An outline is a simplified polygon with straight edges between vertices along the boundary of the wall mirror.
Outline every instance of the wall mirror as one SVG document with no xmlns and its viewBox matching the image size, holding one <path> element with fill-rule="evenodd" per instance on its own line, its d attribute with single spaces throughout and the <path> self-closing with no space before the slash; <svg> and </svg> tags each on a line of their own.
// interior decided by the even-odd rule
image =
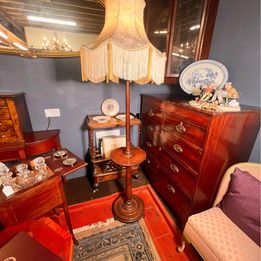
<svg viewBox="0 0 261 261">
<path fill-rule="evenodd" d="M 79 56 L 79 49 L 82 44 L 87 44 L 95 39 L 102 29 L 104 22 L 105 11 L 104 6 L 104 0 L 76 0 L 72 1 L 66 0 L 0 0 L 0 53 L 10 54 L 14 54 L 27 57 L 70 57 Z"/>
</svg>

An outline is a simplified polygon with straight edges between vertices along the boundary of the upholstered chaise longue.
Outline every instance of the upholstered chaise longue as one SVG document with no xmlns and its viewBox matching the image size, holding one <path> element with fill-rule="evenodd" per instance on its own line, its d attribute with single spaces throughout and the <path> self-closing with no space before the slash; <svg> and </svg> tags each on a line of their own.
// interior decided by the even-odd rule
<svg viewBox="0 0 261 261">
<path fill-rule="evenodd" d="M 251 261 L 260 260 L 260 178 L 261 164 L 245 162 L 233 165 L 225 173 L 221 182 L 213 207 L 200 213 L 190 216 L 185 226 L 183 234 L 187 241 L 191 243 L 196 249 L 204 260 L 211 261 L 217 260 L 220 261 L 230 261 L 234 260 Z M 184 250 L 185 244 L 184 240 L 181 246 L 177 248 L 180 252 Z"/>
</svg>

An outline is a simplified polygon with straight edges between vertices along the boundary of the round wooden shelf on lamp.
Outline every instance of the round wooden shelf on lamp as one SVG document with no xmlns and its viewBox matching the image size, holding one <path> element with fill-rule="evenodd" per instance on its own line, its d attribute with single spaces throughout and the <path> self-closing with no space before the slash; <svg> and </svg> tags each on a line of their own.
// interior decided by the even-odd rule
<svg viewBox="0 0 261 261">
<path fill-rule="evenodd" d="M 122 196 L 117 198 L 114 202 L 112 208 L 113 214 L 115 218 L 121 222 L 126 223 L 131 223 L 137 221 L 144 216 L 144 204 L 141 198 L 136 195 L 132 195 L 131 174 L 131 167 L 139 164 L 143 162 L 146 157 L 146 153 L 142 149 L 135 147 L 131 147 L 129 152 L 126 153 L 127 149 L 126 147 L 120 147 L 111 152 L 111 160 L 117 164 L 121 165 L 126 167 L 126 177 L 125 194 Z"/>
</svg>

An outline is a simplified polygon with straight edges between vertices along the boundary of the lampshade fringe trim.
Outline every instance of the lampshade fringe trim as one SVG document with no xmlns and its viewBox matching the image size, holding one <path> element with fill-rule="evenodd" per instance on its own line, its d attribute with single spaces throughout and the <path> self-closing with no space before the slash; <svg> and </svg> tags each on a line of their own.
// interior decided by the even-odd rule
<svg viewBox="0 0 261 261">
<path fill-rule="evenodd" d="M 82 78 L 84 82 L 89 80 L 95 83 L 101 82 L 106 80 L 118 83 L 120 78 L 127 80 L 133 81 L 140 84 L 145 84 L 152 81 L 157 84 L 160 84 L 164 82 L 164 73 L 166 58 L 166 56 L 151 45 L 148 45 L 141 49 L 130 50 L 122 48 L 122 46 L 117 45 L 111 41 L 108 40 L 95 49 L 91 49 L 85 46 L 82 47 L 80 51 L 81 58 Z"/>
</svg>

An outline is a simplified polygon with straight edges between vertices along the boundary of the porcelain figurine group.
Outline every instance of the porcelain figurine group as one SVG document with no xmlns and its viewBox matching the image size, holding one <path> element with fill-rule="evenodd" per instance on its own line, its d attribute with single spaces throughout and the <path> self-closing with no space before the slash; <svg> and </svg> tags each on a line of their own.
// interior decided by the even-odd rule
<svg viewBox="0 0 261 261">
<path fill-rule="evenodd" d="M 197 92 L 193 93 L 193 95 L 197 96 L 194 100 L 189 102 L 191 106 L 198 107 L 206 109 L 214 110 L 227 111 L 236 111 L 240 110 L 240 108 L 238 100 L 240 96 L 240 94 L 232 84 L 231 82 L 227 82 L 224 86 L 223 88 L 219 88 L 214 84 L 216 83 L 212 83 L 206 86 L 204 86 L 198 89 Z"/>
</svg>

